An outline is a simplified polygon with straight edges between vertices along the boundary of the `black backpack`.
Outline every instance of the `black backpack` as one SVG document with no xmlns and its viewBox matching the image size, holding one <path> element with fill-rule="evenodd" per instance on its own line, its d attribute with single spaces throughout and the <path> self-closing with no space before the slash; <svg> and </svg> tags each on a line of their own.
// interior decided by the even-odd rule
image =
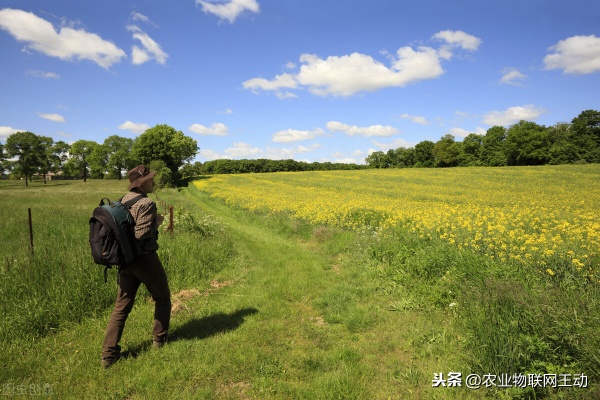
<svg viewBox="0 0 600 400">
<path fill-rule="evenodd" d="M 135 222 L 129 211 L 130 207 L 143 197 L 141 195 L 123 203 L 120 201 L 112 202 L 107 198 L 101 199 L 99 206 L 95 208 L 89 222 L 90 229 L 89 234 L 89 240 L 93 259 L 95 263 L 105 266 L 104 275 L 105 283 L 107 280 L 107 270 L 113 266 L 121 267 L 133 261 L 141 252 L 141 246 L 140 241 L 135 238 L 134 233 Z"/>
</svg>

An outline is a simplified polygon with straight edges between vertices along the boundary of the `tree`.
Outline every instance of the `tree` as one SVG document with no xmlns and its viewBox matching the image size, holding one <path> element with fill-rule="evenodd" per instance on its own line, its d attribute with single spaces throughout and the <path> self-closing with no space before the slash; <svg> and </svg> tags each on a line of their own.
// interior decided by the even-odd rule
<svg viewBox="0 0 600 400">
<path fill-rule="evenodd" d="M 43 176 L 43 180 L 45 185 L 47 182 L 46 176 L 52 169 L 52 167 L 55 163 L 55 157 L 53 151 L 54 140 L 50 137 L 44 136 L 38 136 L 42 152 L 40 155 L 40 164 L 39 171 Z"/>
<path fill-rule="evenodd" d="M 64 164 L 68 159 L 70 149 L 70 145 L 63 141 L 56 141 L 52 147 L 52 165 L 50 171 L 56 173 L 62 170 Z"/>
<path fill-rule="evenodd" d="M 388 158 L 386 154 L 382 151 L 375 151 L 365 158 L 365 161 L 369 167 L 370 168 L 388 168 L 389 166 Z"/>
<path fill-rule="evenodd" d="M 43 166 L 43 159 L 44 149 L 38 136 L 31 132 L 25 131 L 11 134 L 6 140 L 5 149 L 6 153 L 9 158 L 18 158 L 13 163 L 13 172 L 25 178 L 26 187 L 28 185 L 28 181 L 39 168 Z"/>
<path fill-rule="evenodd" d="M 89 163 L 88 159 L 96 147 L 99 146 L 97 142 L 86 140 L 78 140 L 71 145 L 70 154 L 70 158 L 68 162 L 71 170 L 76 171 L 82 174 L 84 182 L 88 181 L 87 180 Z"/>
<path fill-rule="evenodd" d="M 484 136 L 478 134 L 472 133 L 463 138 L 463 146 L 464 156 L 463 165 L 470 166 L 477 166 L 482 165 L 481 157 L 483 145 L 483 140 Z"/>
<path fill-rule="evenodd" d="M 462 143 L 456 142 L 454 136 L 450 134 L 446 134 L 437 142 L 435 144 L 432 150 L 432 153 L 435 158 L 435 165 L 439 167 L 452 167 L 460 165 L 463 150 L 462 149 Z"/>
<path fill-rule="evenodd" d="M 136 163 L 131 154 L 131 150 L 133 145 L 133 139 L 121 137 L 116 135 L 112 135 L 105 139 L 103 144 L 107 150 L 108 158 L 107 167 L 109 171 L 109 177 L 121 180 L 122 179 L 123 171 L 127 171 L 135 167 Z"/>
<path fill-rule="evenodd" d="M 550 148 L 549 151 L 549 159 L 548 163 L 554 165 L 574 163 L 582 158 L 576 145 L 571 142 L 571 135 L 570 131 L 572 126 L 568 123 L 559 123 L 547 129 L 548 139 Z"/>
<path fill-rule="evenodd" d="M 108 170 L 109 152 L 107 146 L 101 144 L 97 144 L 92 150 L 88 157 L 88 162 L 90 169 L 90 174 L 91 178 L 96 179 L 103 179 Z"/>
<path fill-rule="evenodd" d="M 501 126 L 495 126 L 488 129 L 482 140 L 481 159 L 483 165 L 490 166 L 502 166 L 506 165 L 506 156 L 504 152 L 504 144 L 506 137 L 506 129 Z"/>
<path fill-rule="evenodd" d="M 548 135 L 545 127 L 532 122 L 522 120 L 508 129 L 506 139 L 504 144 L 507 161 L 507 165 L 541 165 L 546 164 L 549 160 L 549 146 Z"/>
<path fill-rule="evenodd" d="M 145 131 L 144 133 L 137 137 L 133 144 L 132 149 L 133 158 L 144 164 L 149 164 L 153 161 L 161 160 L 171 171 L 176 181 L 178 178 L 178 170 L 185 162 L 189 162 L 197 153 L 199 149 L 196 140 L 186 136 L 180 131 L 176 131 L 172 126 L 164 125 L 157 125 Z"/>
<path fill-rule="evenodd" d="M 582 159 L 591 163 L 600 163 L 600 111 L 592 110 L 585 110 L 572 120 L 570 140 L 578 149 L 578 151 Z"/>
<path fill-rule="evenodd" d="M 433 155 L 433 149 L 435 144 L 432 141 L 426 140 L 419 143 L 414 147 L 415 151 L 415 161 L 416 159 L 415 167 L 434 167 L 435 163 L 435 159 Z"/>
</svg>

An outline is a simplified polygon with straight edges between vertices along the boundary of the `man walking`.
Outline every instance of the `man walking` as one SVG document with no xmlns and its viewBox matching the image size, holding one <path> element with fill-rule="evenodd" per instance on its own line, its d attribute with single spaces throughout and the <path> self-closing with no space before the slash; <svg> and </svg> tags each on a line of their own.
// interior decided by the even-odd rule
<svg viewBox="0 0 600 400">
<path fill-rule="evenodd" d="M 165 271 L 157 254 L 158 247 L 158 227 L 162 224 L 164 217 L 158 214 L 155 202 L 146 195 L 153 192 L 155 172 L 151 172 L 145 165 L 139 165 L 128 172 L 129 184 L 129 191 L 120 202 L 125 202 L 136 197 L 142 197 L 130 207 L 130 212 L 135 222 L 135 238 L 140 242 L 142 253 L 130 263 L 120 267 L 118 273 L 118 291 L 114 310 L 111 315 L 108 324 L 103 345 L 102 358 L 102 366 L 107 368 L 114 364 L 121 356 L 119 344 L 128 315 L 132 309 L 138 288 L 143 283 L 150 293 L 155 303 L 153 337 L 154 347 L 162 347 L 167 340 L 171 309 L 170 292 Z"/>
</svg>

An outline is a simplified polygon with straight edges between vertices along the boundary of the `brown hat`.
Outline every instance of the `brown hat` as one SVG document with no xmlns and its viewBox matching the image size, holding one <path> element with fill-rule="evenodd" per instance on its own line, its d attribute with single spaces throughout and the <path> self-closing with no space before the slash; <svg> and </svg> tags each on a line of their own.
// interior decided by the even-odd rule
<svg viewBox="0 0 600 400">
<path fill-rule="evenodd" d="M 155 176 L 156 172 L 154 171 L 151 172 L 146 166 L 142 164 L 143 165 L 139 165 L 128 172 L 128 176 L 130 183 L 129 190 L 142 186 L 143 183 Z"/>
</svg>

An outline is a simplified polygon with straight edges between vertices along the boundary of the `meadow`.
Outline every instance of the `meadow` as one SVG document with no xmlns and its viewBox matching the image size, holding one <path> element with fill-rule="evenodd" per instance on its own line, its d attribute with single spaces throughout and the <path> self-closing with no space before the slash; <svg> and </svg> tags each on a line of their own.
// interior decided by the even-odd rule
<svg viewBox="0 0 600 400">
<path fill-rule="evenodd" d="M 402 227 L 421 238 L 438 238 L 462 249 L 468 249 L 502 262 L 519 262 L 545 271 L 551 275 L 573 274 L 600 283 L 600 222 L 597 218 L 600 202 L 599 167 L 593 165 L 552 167 L 441 169 L 402 169 L 292 173 L 237 175 L 221 175 L 194 183 L 198 188 L 231 205 L 254 211 L 282 213 L 311 224 L 355 230 L 370 229 L 383 231 Z"/>
<path fill-rule="evenodd" d="M 109 271 L 108 285 L 103 281 L 103 268 L 92 263 L 88 242 L 88 219 L 101 197 L 120 198 L 127 184 L 108 180 L 34 182 L 27 188 L 19 182 L 0 182 L 0 311 L 4 317 L 0 327 L 0 394 L 14 398 L 26 398 L 46 393 L 61 398 L 154 399 L 168 393 L 177 398 L 212 399 L 534 399 L 594 399 L 600 397 L 600 327 L 598 267 L 598 224 L 594 215 L 600 204 L 598 165 L 552 167 L 379 170 L 202 176 L 182 189 L 163 189 L 151 197 L 175 206 L 175 233 L 161 233 L 159 254 L 167 271 L 173 296 L 172 329 L 182 339 L 154 352 L 149 335 L 154 304 L 142 289 L 121 343 L 129 356 L 107 371 L 99 369 L 100 345 L 116 292 L 114 271 Z M 27 209 L 32 208 L 35 248 L 28 248 Z M 468 375 L 488 379 L 474 390 L 465 386 Z M 463 381 L 455 387 L 458 371 Z"/>
</svg>

